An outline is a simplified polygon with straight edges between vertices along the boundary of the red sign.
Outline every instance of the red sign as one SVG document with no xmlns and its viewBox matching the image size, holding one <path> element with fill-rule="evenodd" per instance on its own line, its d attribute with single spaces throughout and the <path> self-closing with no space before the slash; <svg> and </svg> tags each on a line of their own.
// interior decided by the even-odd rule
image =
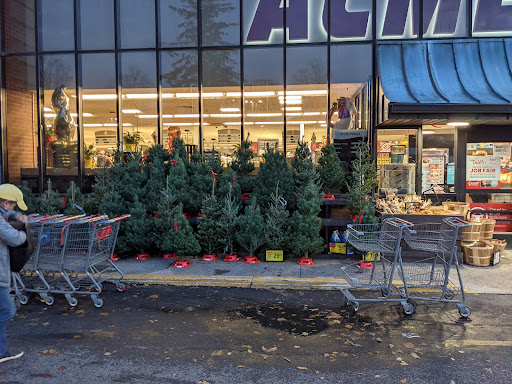
<svg viewBox="0 0 512 384">
<path fill-rule="evenodd" d="M 502 220 L 506 219 L 511 221 L 496 221 L 495 228 L 495 232 L 512 232 L 512 217 L 512 213 L 501 213 L 498 211 L 512 211 L 512 204 L 485 203 L 471 203 L 469 208 L 472 209 L 471 218 L 485 218 L 498 220 Z M 498 212 L 486 213 L 478 213 L 479 210 L 483 211 L 490 210 L 496 211 Z"/>
<path fill-rule="evenodd" d="M 254 154 L 258 154 L 258 143 L 256 142 L 252 142 L 251 149 Z"/>
</svg>

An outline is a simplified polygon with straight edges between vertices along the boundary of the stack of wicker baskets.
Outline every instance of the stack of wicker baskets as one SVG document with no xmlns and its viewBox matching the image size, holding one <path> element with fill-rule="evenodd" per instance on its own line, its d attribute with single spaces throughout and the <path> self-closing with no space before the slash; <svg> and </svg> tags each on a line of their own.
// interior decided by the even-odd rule
<svg viewBox="0 0 512 384">
<path fill-rule="evenodd" d="M 496 221 L 489 219 L 480 219 L 479 221 L 475 220 L 470 222 L 471 226 L 462 229 L 462 247 L 464 263 L 476 266 L 488 266 L 492 264 L 493 258 L 496 252 L 493 242 L 493 238 L 494 228 Z"/>
</svg>

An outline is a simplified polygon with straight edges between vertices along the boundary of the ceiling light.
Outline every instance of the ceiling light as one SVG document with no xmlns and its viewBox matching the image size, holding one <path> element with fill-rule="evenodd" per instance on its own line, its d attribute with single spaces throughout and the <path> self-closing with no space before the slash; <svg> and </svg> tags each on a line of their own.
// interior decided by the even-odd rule
<svg viewBox="0 0 512 384">
<path fill-rule="evenodd" d="M 249 113 L 245 115 L 248 117 L 282 117 L 283 114 L 281 113 Z"/>
<path fill-rule="evenodd" d="M 158 118 L 158 115 L 137 115 L 138 118 Z"/>
<path fill-rule="evenodd" d="M 56 117 L 56 114 L 54 113 L 45 113 L 44 116 L 46 118 Z"/>
<path fill-rule="evenodd" d="M 422 131 L 423 134 L 426 135 L 435 134 L 435 131 L 431 131 L 427 130 L 426 131 Z"/>
<path fill-rule="evenodd" d="M 244 97 L 258 97 L 271 96 L 275 96 L 275 92 L 273 91 L 264 91 L 262 92 L 245 92 L 243 93 Z"/>
<path fill-rule="evenodd" d="M 104 125 L 102 124 L 96 123 L 98 124 L 83 124 L 84 127 L 100 127 Z"/>
<path fill-rule="evenodd" d="M 83 117 L 90 117 L 94 116 L 90 113 L 83 113 L 83 115 L 82 113 Z M 78 116 L 77 113 L 71 113 L 72 118 L 73 117 L 77 117 Z"/>
<path fill-rule="evenodd" d="M 213 92 L 209 93 L 204 93 L 202 94 L 203 98 L 213 98 L 222 97 L 225 95 L 221 92 Z"/>
<path fill-rule="evenodd" d="M 174 117 L 181 118 L 199 118 L 200 115 L 198 114 L 175 114 Z"/>
<path fill-rule="evenodd" d="M 286 111 L 301 111 L 302 109 L 302 107 L 286 107 Z M 285 110 L 284 106 L 283 108 L 280 109 Z"/>
<path fill-rule="evenodd" d="M 82 96 L 83 100 L 107 100 L 117 99 L 117 95 L 115 94 L 101 94 L 97 95 L 92 94 L 88 95 L 84 95 Z"/>
<path fill-rule="evenodd" d="M 286 103 L 287 104 L 302 104 L 302 100 L 288 100 L 287 98 Z M 280 104 L 285 104 L 285 101 L 281 99 L 280 101 L 279 99 Z"/>
<path fill-rule="evenodd" d="M 50 108 L 46 107 L 44 107 L 44 111 L 47 112 L 52 112 L 54 111 Z"/>
<path fill-rule="evenodd" d="M 158 95 L 156 94 L 126 94 L 122 96 L 124 96 L 129 99 L 156 99 Z"/>
<path fill-rule="evenodd" d="M 103 126 L 108 127 L 117 127 L 117 123 L 104 123 Z"/>
<path fill-rule="evenodd" d="M 122 112 L 128 114 L 136 114 L 141 113 L 141 111 L 137 109 L 123 109 Z"/>
<path fill-rule="evenodd" d="M 447 125 L 452 126 L 467 126 L 470 124 L 467 122 L 448 122 Z"/>
<path fill-rule="evenodd" d="M 292 95 L 311 96 L 318 96 L 327 95 L 327 90 L 307 90 L 303 91 L 286 91 L 286 96 Z M 278 95 L 284 95 L 284 91 L 280 91 L 279 93 L 278 91 Z"/>
<path fill-rule="evenodd" d="M 176 97 L 179 98 L 197 98 L 199 97 L 199 93 L 176 93 Z"/>
<path fill-rule="evenodd" d="M 240 110 L 240 108 L 220 108 L 220 111 L 225 112 L 239 112 Z"/>
<path fill-rule="evenodd" d="M 295 96 L 297 95 L 293 96 L 294 95 L 290 96 L 286 96 L 286 101 L 287 100 L 301 100 L 302 98 L 302 96 Z M 279 99 L 282 100 L 285 98 L 285 96 L 278 96 Z"/>
<path fill-rule="evenodd" d="M 133 124 L 129 123 L 123 123 L 122 126 L 133 126 Z"/>
<path fill-rule="evenodd" d="M 211 114 L 208 116 L 213 117 L 241 117 L 241 114 L 232 114 L 226 113 L 228 114 Z M 206 116 L 208 115 L 203 115 Z"/>
<path fill-rule="evenodd" d="M 288 121 L 287 124 L 316 124 L 319 122 L 315 121 Z"/>
</svg>

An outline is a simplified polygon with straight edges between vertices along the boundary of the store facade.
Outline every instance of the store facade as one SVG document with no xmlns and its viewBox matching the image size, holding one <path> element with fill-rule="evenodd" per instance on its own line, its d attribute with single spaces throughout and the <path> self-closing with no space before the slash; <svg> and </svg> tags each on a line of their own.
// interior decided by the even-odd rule
<svg viewBox="0 0 512 384">
<path fill-rule="evenodd" d="M 268 143 L 292 158 L 298 140 L 304 139 L 317 157 L 328 136 L 328 126 L 344 119 L 343 126 L 367 137 L 380 167 L 392 169 L 386 164 L 396 164 L 411 172 L 403 185 L 382 173 L 381 186 L 465 200 L 467 194 L 508 200 L 507 189 L 512 193 L 511 126 L 512 79 L 512 6 L 500 0 L 171 0 L 4 0 L 1 4 L 1 79 L 0 110 L 2 181 L 18 184 L 26 180 L 36 193 L 43 189 L 48 178 L 63 192 L 73 179 L 87 192 L 99 167 L 110 165 L 113 150 L 130 151 L 130 139 L 141 139 L 137 145 L 143 151 L 155 144 L 167 145 L 179 131 L 190 151 L 196 149 L 207 155 L 215 148 L 226 167 L 237 144 L 249 135 L 257 161 Z M 328 117 L 331 103 L 341 100 L 347 107 L 344 112 Z M 448 123 L 469 123 L 469 126 L 453 126 Z M 442 53 L 451 49 L 451 56 Z"/>
</svg>

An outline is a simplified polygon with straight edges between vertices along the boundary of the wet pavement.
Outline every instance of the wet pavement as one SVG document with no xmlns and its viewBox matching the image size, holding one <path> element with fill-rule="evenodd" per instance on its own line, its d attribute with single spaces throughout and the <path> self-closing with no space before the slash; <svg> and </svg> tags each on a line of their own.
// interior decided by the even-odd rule
<svg viewBox="0 0 512 384">
<path fill-rule="evenodd" d="M 349 307 L 344 307 L 341 293 L 336 291 L 267 290 L 260 289 L 132 285 L 126 292 L 118 292 L 113 285 L 105 285 L 104 306 L 96 309 L 89 298 L 80 295 L 78 307 L 70 307 L 62 296 L 56 296 L 54 305 L 47 306 L 33 298 L 19 310 L 17 317 L 8 327 L 10 348 L 24 350 L 26 355 L 18 360 L 0 364 L 0 383 L 7 383 L 202 383 L 363 383 L 512 383 L 512 315 L 510 311 L 512 295 L 486 294 L 468 294 L 466 303 L 473 309 L 469 319 L 461 319 L 455 304 L 420 302 L 414 315 L 404 315 L 400 303 L 362 303 L 357 314 Z"/>
</svg>

